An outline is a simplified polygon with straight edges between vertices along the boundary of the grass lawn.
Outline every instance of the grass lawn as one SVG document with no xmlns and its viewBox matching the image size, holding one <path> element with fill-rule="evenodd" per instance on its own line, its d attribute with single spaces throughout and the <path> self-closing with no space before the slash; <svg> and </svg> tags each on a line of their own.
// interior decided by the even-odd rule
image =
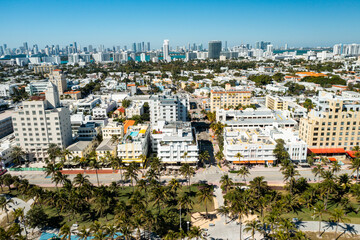
<svg viewBox="0 0 360 240">
<path fill-rule="evenodd" d="M 28 201 L 30 198 L 31 200 L 31 198 L 27 196 L 22 194 L 17 190 L 14 187 L 9 193 L 8 187 L 3 187 L 3 191 L 2 192 L 0 188 L 0 194 L 4 194 L 19 198 L 20 199 L 24 201 Z"/>
</svg>

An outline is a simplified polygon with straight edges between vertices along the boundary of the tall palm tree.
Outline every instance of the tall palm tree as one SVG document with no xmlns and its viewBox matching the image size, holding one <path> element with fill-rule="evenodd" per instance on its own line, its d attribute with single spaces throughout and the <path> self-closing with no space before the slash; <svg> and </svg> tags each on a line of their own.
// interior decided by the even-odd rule
<svg viewBox="0 0 360 240">
<path fill-rule="evenodd" d="M 91 169 L 95 169 L 97 179 L 97 183 L 98 187 L 100 185 L 99 182 L 98 174 L 98 170 L 102 168 L 101 167 L 99 163 L 96 159 L 97 158 L 92 158 L 89 163 L 89 165 Z"/>
<path fill-rule="evenodd" d="M 181 187 L 179 181 L 177 179 L 173 178 L 174 179 L 171 179 L 168 186 L 170 187 L 170 191 L 174 193 L 175 194 L 177 194 L 177 190 Z"/>
<path fill-rule="evenodd" d="M 131 162 L 125 167 L 125 171 L 124 176 L 126 180 L 130 180 L 131 182 L 132 188 L 133 186 L 133 191 L 135 191 L 134 186 L 134 181 L 137 182 L 138 178 L 138 176 L 139 168 L 135 162 Z"/>
<path fill-rule="evenodd" d="M 24 208 L 20 208 L 14 209 L 14 217 L 15 219 L 19 219 L 19 221 L 23 224 L 26 236 L 26 240 L 27 238 L 27 231 L 26 227 L 25 216 L 24 212 L 25 206 Z"/>
<path fill-rule="evenodd" d="M 354 173 L 356 170 L 356 182 L 360 181 L 359 180 L 359 176 L 360 162 L 360 157 L 357 157 L 353 159 L 352 158 L 351 163 L 349 169 L 352 169 Z"/>
<path fill-rule="evenodd" d="M 341 169 L 341 165 L 336 161 L 331 164 L 331 170 L 333 174 L 334 172 L 334 174 L 339 172 Z"/>
<path fill-rule="evenodd" d="M 143 154 L 142 154 L 140 155 L 139 156 L 140 160 L 141 158 L 142 165 L 143 170 L 145 168 L 145 164 L 147 160 L 147 156 Z"/>
<path fill-rule="evenodd" d="M 194 173 L 195 175 L 195 170 L 188 164 L 186 163 L 182 165 L 179 170 L 180 170 L 180 172 L 188 181 L 188 185 L 190 188 L 190 183 L 191 177 Z"/>
<path fill-rule="evenodd" d="M 336 223 L 335 234 L 335 239 L 336 239 L 338 227 L 339 223 L 342 223 L 346 221 L 349 221 L 349 219 L 345 217 L 345 213 L 343 209 L 339 208 L 335 208 L 332 212 L 330 212 L 331 215 L 330 220 Z"/>
<path fill-rule="evenodd" d="M 260 177 L 255 177 L 252 181 L 248 182 L 250 183 L 250 190 L 255 194 L 255 198 L 259 199 L 268 189 L 267 181 L 264 181 L 264 177 L 262 176 Z"/>
<path fill-rule="evenodd" d="M 9 219 L 8 212 L 9 211 L 8 206 L 11 203 L 13 203 L 13 200 L 9 198 L 8 200 L 5 196 L 1 196 L 0 199 L 0 207 L 2 210 L 3 211 L 6 213 L 7 219 L 7 223 L 9 223 Z"/>
<path fill-rule="evenodd" d="M 221 177 L 220 181 L 221 185 L 221 189 L 222 189 L 224 193 L 227 193 L 229 189 L 233 186 L 233 182 L 229 176 L 230 175 L 226 174 L 222 176 Z"/>
<path fill-rule="evenodd" d="M 284 181 L 290 181 L 288 182 L 289 186 L 291 195 L 293 192 L 293 187 L 295 183 L 295 176 L 299 176 L 300 175 L 298 171 L 297 171 L 293 165 L 294 164 L 290 164 L 282 170 L 282 173 L 284 177 Z"/>
<path fill-rule="evenodd" d="M 55 159 L 59 156 L 61 155 L 61 151 L 60 147 L 56 144 L 54 143 L 50 143 L 48 148 L 47 152 L 49 159 L 53 162 L 51 163 L 55 164 Z"/>
<path fill-rule="evenodd" d="M 314 177 L 318 177 L 318 181 L 320 181 L 320 178 L 324 171 L 323 166 L 319 164 L 318 164 L 312 169 L 312 173 L 316 176 Z"/>
<path fill-rule="evenodd" d="M 21 164 L 21 162 L 25 154 L 25 153 L 21 147 L 20 146 L 16 146 L 14 147 L 13 147 L 12 151 L 11 156 L 14 160 L 12 161 L 16 164 Z"/>
<path fill-rule="evenodd" d="M 115 235 L 116 237 L 117 230 L 116 226 L 113 224 L 108 224 L 107 226 L 106 224 L 105 231 L 105 232 L 107 236 L 108 237 L 112 240 L 114 240 Z"/>
<path fill-rule="evenodd" d="M 227 224 L 227 217 L 230 213 L 230 211 L 229 206 L 228 208 L 225 204 L 224 206 L 221 206 L 217 209 L 216 210 L 217 214 L 221 215 L 219 216 L 224 216 L 225 218 L 225 224 Z"/>
<path fill-rule="evenodd" d="M 215 155 L 215 157 L 218 161 L 218 163 L 222 161 L 224 157 L 224 155 L 222 151 L 218 151 Z"/>
<path fill-rule="evenodd" d="M 174 240 L 179 239 L 178 235 L 175 231 L 171 230 L 168 230 L 168 231 L 164 237 L 164 240 Z"/>
<path fill-rule="evenodd" d="M 123 184 L 122 181 L 123 180 L 122 177 L 122 172 L 123 162 L 121 157 L 115 156 L 117 157 L 112 158 L 111 161 L 111 165 L 114 171 L 115 170 L 119 170 L 120 174 L 121 184 Z"/>
<path fill-rule="evenodd" d="M 327 210 L 327 205 L 330 194 L 330 193 L 334 192 L 336 188 L 336 184 L 334 181 L 334 176 L 332 172 L 328 170 L 323 172 L 322 176 L 324 179 L 320 186 L 324 200 L 325 210 Z"/>
<path fill-rule="evenodd" d="M 88 175 L 84 176 L 85 175 L 78 173 L 80 174 L 77 174 L 74 178 L 73 182 L 75 186 L 81 187 L 85 185 L 91 185 L 89 178 L 89 176 Z"/>
<path fill-rule="evenodd" d="M 207 185 L 203 186 L 200 186 L 200 188 L 196 195 L 197 195 L 198 201 L 199 203 L 203 203 L 205 206 L 206 213 L 206 217 L 208 217 L 208 202 L 213 200 L 214 195 L 213 192 L 213 186 L 211 185 Z"/>
<path fill-rule="evenodd" d="M 242 166 L 239 170 L 237 174 L 238 175 L 245 181 L 245 186 L 246 184 L 246 177 L 250 175 L 250 173 L 248 167 L 244 166 Z"/>
<path fill-rule="evenodd" d="M 253 240 L 255 239 L 254 236 L 256 231 L 257 231 L 261 228 L 261 224 L 260 223 L 257 219 L 254 219 L 250 221 L 247 221 L 245 225 L 244 232 L 251 232 L 251 235 Z"/>
<path fill-rule="evenodd" d="M 315 218 L 319 218 L 319 228 L 318 233 L 320 237 L 321 229 L 321 224 L 324 213 L 326 213 L 326 210 L 324 204 L 322 202 L 318 202 L 314 207 L 314 216 Z"/>
</svg>

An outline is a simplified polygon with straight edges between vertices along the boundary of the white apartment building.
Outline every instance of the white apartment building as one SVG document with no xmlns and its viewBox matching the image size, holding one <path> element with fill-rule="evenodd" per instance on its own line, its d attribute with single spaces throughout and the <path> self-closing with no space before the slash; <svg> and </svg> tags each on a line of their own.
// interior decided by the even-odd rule
<svg viewBox="0 0 360 240">
<path fill-rule="evenodd" d="M 20 146 L 24 151 L 29 152 L 29 160 L 45 160 L 47 157 L 47 150 L 50 143 L 56 143 L 59 147 L 64 148 L 71 144 L 72 138 L 70 115 L 69 109 L 60 105 L 59 95 L 56 87 L 53 83 L 49 82 L 45 95 L 45 99 L 41 97 L 33 97 L 32 100 L 24 101 L 21 108 L 13 113 L 12 118 L 14 129 L 15 138 L 17 146 Z"/>
<path fill-rule="evenodd" d="M 128 108 L 125 109 L 125 113 L 127 118 L 131 118 L 136 115 L 142 115 L 144 112 L 144 103 L 140 101 L 133 101 Z"/>
<path fill-rule="evenodd" d="M 217 120 L 230 127 L 255 128 L 257 127 L 262 128 L 268 126 L 291 128 L 298 125 L 296 121 L 289 117 L 289 111 L 284 111 L 263 109 L 255 110 L 251 108 L 248 108 L 244 110 L 227 110 L 221 109 L 217 110 L 216 115 Z"/>
<path fill-rule="evenodd" d="M 12 154 L 12 150 L 15 145 L 15 143 L 14 138 L 9 136 L 9 137 L 1 139 L 0 146 L 0 168 L 3 167 L 4 167 L 10 163 L 13 159 Z"/>
<path fill-rule="evenodd" d="M 134 126 L 129 126 L 125 135 L 119 143 L 117 147 L 117 155 L 122 158 L 123 162 L 126 163 L 134 162 L 139 163 L 142 167 L 142 160 L 139 155 L 147 155 L 150 142 L 150 137 L 149 139 L 150 131 L 150 127 L 147 125 L 140 125 Z"/>
<path fill-rule="evenodd" d="M 48 86 L 48 81 L 46 80 L 41 80 L 43 81 L 32 82 L 28 84 L 25 88 L 25 91 L 30 95 L 38 95 L 46 91 Z"/>
<path fill-rule="evenodd" d="M 92 115 L 94 118 L 95 119 L 103 119 L 108 118 L 108 113 L 116 108 L 116 102 L 114 101 L 103 100 L 101 104 L 99 106 L 92 109 Z"/>
<path fill-rule="evenodd" d="M 102 135 L 104 139 L 106 138 L 110 138 L 114 135 L 118 135 L 120 139 L 123 135 L 124 130 L 123 128 L 123 124 L 115 121 L 112 121 L 107 124 L 107 125 L 102 128 Z"/>
<path fill-rule="evenodd" d="M 291 160 L 297 162 L 305 162 L 307 154 L 307 144 L 299 138 L 298 133 L 291 130 L 272 127 L 260 128 L 232 128 L 226 127 L 224 133 L 224 155 L 226 160 L 234 164 L 243 164 L 247 163 L 254 164 L 268 164 L 273 163 L 276 159 L 273 152 L 276 146 L 276 139 L 282 139 L 285 141 L 285 148 L 288 152 Z M 241 153 L 242 157 L 236 157 L 237 153 Z"/>
<path fill-rule="evenodd" d="M 10 97 L 10 96 L 13 92 L 13 88 L 17 87 L 17 85 L 13 84 L 0 84 L 0 97 Z"/>
<path fill-rule="evenodd" d="M 165 121 L 159 121 L 157 125 L 154 128 L 154 130 L 151 136 L 152 148 L 152 152 L 157 152 L 157 156 L 162 160 L 162 162 L 168 165 L 173 165 L 178 166 L 183 163 L 187 163 L 195 165 L 198 161 L 198 154 L 199 150 L 194 128 L 193 130 L 190 122 L 180 122 L 182 121 L 166 123 Z M 185 158 L 184 154 L 187 155 Z"/>
<path fill-rule="evenodd" d="M 151 125 L 153 126 L 157 124 L 159 120 L 164 120 L 169 122 L 180 121 L 186 121 L 189 104 L 188 96 L 172 95 L 156 95 L 151 97 L 152 101 L 150 105 L 150 115 Z"/>
<path fill-rule="evenodd" d="M 74 104 L 76 107 L 78 112 L 88 113 L 89 114 L 96 106 L 101 104 L 101 100 L 99 97 L 89 96 L 88 98 L 79 100 L 79 101 Z"/>
</svg>

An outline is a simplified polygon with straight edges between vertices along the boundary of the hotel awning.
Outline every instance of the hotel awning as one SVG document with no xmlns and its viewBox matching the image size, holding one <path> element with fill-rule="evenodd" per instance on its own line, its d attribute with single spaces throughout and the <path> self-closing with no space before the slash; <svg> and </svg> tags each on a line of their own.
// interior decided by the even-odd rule
<svg viewBox="0 0 360 240">
<path fill-rule="evenodd" d="M 311 153 L 318 154 L 344 154 L 346 153 L 344 149 L 345 148 L 308 148 L 308 149 Z"/>
</svg>

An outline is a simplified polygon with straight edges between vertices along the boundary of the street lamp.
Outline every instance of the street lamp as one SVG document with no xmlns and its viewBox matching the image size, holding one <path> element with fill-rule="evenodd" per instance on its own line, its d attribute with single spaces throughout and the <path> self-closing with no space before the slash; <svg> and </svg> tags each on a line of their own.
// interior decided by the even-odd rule
<svg viewBox="0 0 360 240">
<path fill-rule="evenodd" d="M 187 221 L 187 232 L 189 232 L 189 223 L 191 222 Z"/>
</svg>

